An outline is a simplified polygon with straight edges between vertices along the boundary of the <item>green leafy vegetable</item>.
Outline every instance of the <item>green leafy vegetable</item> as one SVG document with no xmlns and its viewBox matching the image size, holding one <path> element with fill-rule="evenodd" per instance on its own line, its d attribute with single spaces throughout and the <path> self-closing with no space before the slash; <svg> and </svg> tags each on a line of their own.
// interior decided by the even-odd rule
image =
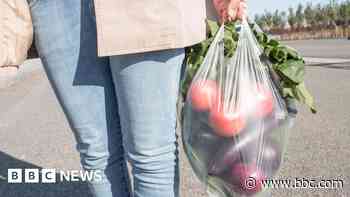
<svg viewBox="0 0 350 197">
<path fill-rule="evenodd" d="M 313 97 L 306 88 L 304 83 L 305 69 L 305 62 L 301 56 L 292 48 L 283 45 L 278 41 L 274 39 L 270 39 L 266 34 L 258 30 L 254 24 L 250 24 L 253 32 L 264 52 L 264 55 L 272 65 L 273 70 L 277 73 L 281 80 L 280 89 L 281 93 L 284 98 L 292 98 L 308 106 L 314 114 L 316 113 L 316 109 Z M 219 23 L 215 21 L 207 20 L 208 27 L 209 31 L 207 35 L 208 38 L 204 41 L 191 47 L 186 48 L 186 73 L 182 83 L 182 95 L 185 97 L 190 84 L 197 71 L 204 60 L 206 54 L 214 38 L 220 27 Z M 236 28 L 236 22 L 230 22 L 225 24 L 224 43 L 224 52 L 225 58 L 229 58 L 233 56 L 237 47 L 239 36 L 239 34 Z"/>
<path fill-rule="evenodd" d="M 303 60 L 287 60 L 282 63 L 278 64 L 274 64 L 273 68 L 281 77 L 291 81 L 292 83 L 299 84 L 303 82 L 304 80 L 305 67 L 304 66 L 305 64 Z"/>
</svg>

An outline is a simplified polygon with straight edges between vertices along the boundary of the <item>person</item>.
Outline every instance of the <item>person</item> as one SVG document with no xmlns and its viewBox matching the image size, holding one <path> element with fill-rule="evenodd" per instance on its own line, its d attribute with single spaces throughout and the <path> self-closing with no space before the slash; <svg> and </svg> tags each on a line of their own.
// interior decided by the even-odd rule
<svg viewBox="0 0 350 197">
<path fill-rule="evenodd" d="M 183 0 L 143 1 L 112 0 L 28 0 L 33 23 L 36 46 L 48 78 L 71 127 L 76 139 L 83 169 L 91 172 L 102 171 L 102 179 L 91 180 L 88 184 L 94 197 L 179 197 L 179 179 L 176 137 L 176 104 L 178 96 L 180 76 L 184 54 L 184 47 L 197 43 L 205 39 L 205 19 L 207 15 L 206 2 L 202 0 L 187 1 Z M 214 0 L 215 7 L 222 21 L 241 18 L 245 8 L 245 2 L 241 0 Z M 126 162 L 130 161 L 132 170 L 133 186 L 132 192 Z"/>
</svg>

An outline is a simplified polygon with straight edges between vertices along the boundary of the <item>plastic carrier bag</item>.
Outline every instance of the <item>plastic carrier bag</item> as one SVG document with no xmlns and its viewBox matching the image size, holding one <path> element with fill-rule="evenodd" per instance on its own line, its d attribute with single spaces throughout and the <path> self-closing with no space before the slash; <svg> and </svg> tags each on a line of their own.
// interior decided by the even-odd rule
<svg viewBox="0 0 350 197">
<path fill-rule="evenodd" d="M 207 186 L 207 190 L 210 197 L 264 196 L 269 193 L 269 189 L 264 184 L 264 180 L 273 178 L 280 168 L 287 138 L 288 122 L 288 114 L 285 103 L 271 77 L 269 61 L 264 61 L 261 57 L 263 51 L 257 41 L 247 21 L 243 20 L 240 26 L 238 45 L 232 57 L 224 58 L 224 25 L 221 26 L 208 50 L 206 57 L 195 75 L 189 88 L 183 110 L 182 133 L 184 148 L 193 169 L 198 178 Z"/>
</svg>

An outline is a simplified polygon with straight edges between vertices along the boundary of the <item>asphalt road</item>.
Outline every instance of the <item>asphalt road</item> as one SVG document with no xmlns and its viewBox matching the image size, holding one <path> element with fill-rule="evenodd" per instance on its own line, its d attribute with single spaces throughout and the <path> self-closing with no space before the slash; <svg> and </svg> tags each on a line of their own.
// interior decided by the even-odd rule
<svg viewBox="0 0 350 197">
<path fill-rule="evenodd" d="M 338 39 L 340 40 L 318 40 L 296 41 L 289 41 L 285 42 L 286 44 L 299 50 L 304 56 L 309 57 L 317 57 L 338 58 L 350 58 L 350 40 L 342 39 Z"/>
<path fill-rule="evenodd" d="M 307 68 L 307 85 L 317 99 L 318 115 L 313 115 L 306 109 L 301 107 L 294 129 L 290 131 L 290 136 L 283 167 L 277 177 L 279 179 L 290 179 L 299 178 L 320 180 L 321 179 L 341 179 L 345 187 L 338 189 L 273 189 L 273 197 L 350 197 L 350 108 L 348 104 L 350 97 L 350 63 L 345 58 L 350 58 L 350 41 L 339 41 L 325 40 L 323 41 L 307 41 L 287 42 L 299 50 L 306 56 L 320 58 L 313 60 Z M 25 63 L 29 66 L 19 77 L 18 81 L 10 88 L 0 90 L 0 197 L 90 197 L 86 184 L 82 182 L 50 184 L 8 184 L 6 180 L 7 168 L 52 168 L 68 170 L 73 169 L 80 169 L 78 154 L 75 150 L 75 144 L 74 139 L 46 77 L 38 60 Z M 182 197 L 197 197 L 206 196 L 203 188 L 194 177 L 185 157 L 181 153 L 181 187 Z M 342 63 L 336 63 L 339 58 L 343 59 Z"/>
</svg>

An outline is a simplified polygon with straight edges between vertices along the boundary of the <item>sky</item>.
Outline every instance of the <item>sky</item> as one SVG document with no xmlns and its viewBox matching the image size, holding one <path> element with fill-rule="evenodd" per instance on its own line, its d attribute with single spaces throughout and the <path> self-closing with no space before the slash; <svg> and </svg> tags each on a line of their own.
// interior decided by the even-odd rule
<svg viewBox="0 0 350 197">
<path fill-rule="evenodd" d="M 320 3 L 325 4 L 329 2 L 329 0 L 247 0 L 248 4 L 249 14 L 250 16 L 254 16 L 256 14 L 260 14 L 264 13 L 264 10 L 273 11 L 277 9 L 281 10 L 282 11 L 287 11 L 289 7 L 293 7 L 296 8 L 299 3 L 307 4 L 305 3 L 310 2 L 312 2 L 315 6 L 315 4 Z M 339 3 L 342 0 L 338 0 Z"/>
</svg>

